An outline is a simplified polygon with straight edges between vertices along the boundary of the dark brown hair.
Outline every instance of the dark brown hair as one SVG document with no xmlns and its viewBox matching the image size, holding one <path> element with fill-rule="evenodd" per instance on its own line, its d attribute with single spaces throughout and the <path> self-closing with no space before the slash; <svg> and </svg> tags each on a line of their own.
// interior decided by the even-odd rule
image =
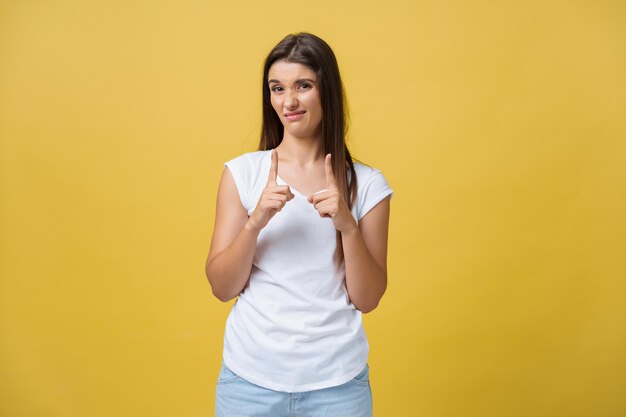
<svg viewBox="0 0 626 417">
<path fill-rule="evenodd" d="M 319 37 L 305 32 L 288 35 L 271 50 L 264 63 L 262 95 L 262 107 L 263 117 L 259 150 L 268 150 L 276 148 L 283 140 L 284 128 L 270 101 L 270 91 L 268 83 L 268 75 L 270 67 L 277 61 L 282 61 L 301 64 L 306 66 L 316 73 L 322 111 L 321 130 L 324 143 L 324 154 L 332 153 L 333 170 L 338 188 L 349 208 L 352 209 L 357 194 L 357 180 L 352 157 L 345 142 L 348 128 L 348 108 L 344 89 L 335 55 L 329 45 Z M 335 255 L 338 269 L 344 259 L 341 234 L 337 230 L 337 248 Z M 348 175 L 352 180 L 348 184 Z"/>
</svg>

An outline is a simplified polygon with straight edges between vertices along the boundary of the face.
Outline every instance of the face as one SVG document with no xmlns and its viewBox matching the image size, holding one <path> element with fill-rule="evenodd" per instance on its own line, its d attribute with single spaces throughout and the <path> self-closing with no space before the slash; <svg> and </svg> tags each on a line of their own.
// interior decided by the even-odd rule
<svg viewBox="0 0 626 417">
<path fill-rule="evenodd" d="M 316 74 L 313 70 L 303 64 L 281 61 L 277 61 L 270 68 L 268 74 L 268 81 L 271 103 L 282 123 L 286 134 L 296 137 L 306 138 L 319 136 L 321 129 L 322 111 Z"/>
</svg>

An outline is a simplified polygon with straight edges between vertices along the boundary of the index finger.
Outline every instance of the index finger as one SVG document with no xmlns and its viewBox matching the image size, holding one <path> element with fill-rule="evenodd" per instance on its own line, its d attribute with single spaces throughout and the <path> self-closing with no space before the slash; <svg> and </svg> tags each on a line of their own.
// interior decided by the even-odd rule
<svg viewBox="0 0 626 417">
<path fill-rule="evenodd" d="M 271 152 L 271 164 L 268 179 L 267 185 L 269 186 L 273 186 L 277 185 L 277 177 L 278 161 L 278 157 L 276 149 L 272 149 Z"/>
<path fill-rule="evenodd" d="M 332 156 L 330 153 L 326 155 L 325 164 L 325 168 L 327 187 L 336 187 L 336 183 L 335 178 L 332 167 Z"/>
</svg>

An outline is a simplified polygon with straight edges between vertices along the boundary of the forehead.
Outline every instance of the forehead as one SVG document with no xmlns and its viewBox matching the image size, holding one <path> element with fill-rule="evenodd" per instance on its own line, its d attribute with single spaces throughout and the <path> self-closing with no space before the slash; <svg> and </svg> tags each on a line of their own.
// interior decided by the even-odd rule
<svg viewBox="0 0 626 417">
<path fill-rule="evenodd" d="M 310 68 L 302 64 L 282 61 L 275 61 L 270 68 L 268 72 L 268 79 L 275 79 L 281 82 L 287 82 L 307 78 L 315 81 L 317 78 L 316 73 Z"/>
</svg>

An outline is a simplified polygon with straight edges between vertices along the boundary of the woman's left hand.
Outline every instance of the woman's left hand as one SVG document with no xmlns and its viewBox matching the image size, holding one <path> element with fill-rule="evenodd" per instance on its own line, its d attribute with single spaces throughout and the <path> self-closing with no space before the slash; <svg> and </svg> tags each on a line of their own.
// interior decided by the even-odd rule
<svg viewBox="0 0 626 417">
<path fill-rule="evenodd" d="M 336 229 L 342 232 L 346 232 L 352 230 L 358 226 L 337 186 L 332 168 L 331 154 L 327 154 L 325 160 L 325 169 L 327 186 L 325 190 L 319 191 L 308 197 L 308 201 L 313 204 L 315 208 L 319 213 L 321 217 L 327 217 L 331 218 Z"/>
</svg>

